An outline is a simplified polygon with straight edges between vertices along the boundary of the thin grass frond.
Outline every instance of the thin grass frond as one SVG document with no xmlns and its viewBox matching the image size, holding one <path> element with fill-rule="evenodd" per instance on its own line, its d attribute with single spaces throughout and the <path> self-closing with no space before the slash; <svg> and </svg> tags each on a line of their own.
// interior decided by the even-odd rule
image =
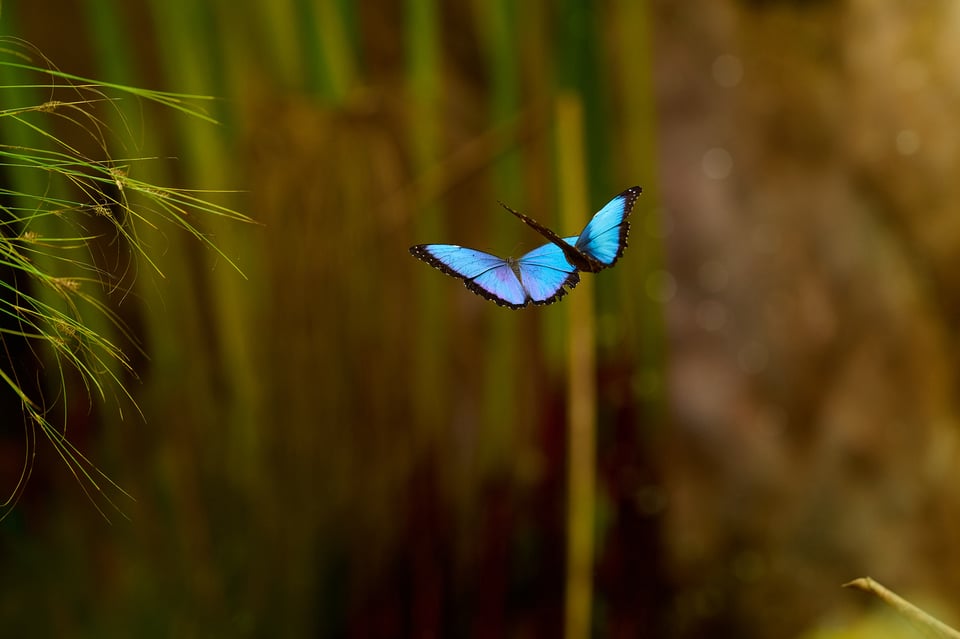
<svg viewBox="0 0 960 639">
<path fill-rule="evenodd" d="M 65 81 L 65 85 L 74 90 L 93 89 L 101 91 L 110 90 L 143 99 L 203 120 L 213 124 L 218 122 L 196 103 L 214 101 L 215 97 L 154 90 L 108 82 L 102 82 L 61 71 L 35 47 L 22 39 L 10 36 L 2 36 L 0 40 L 0 55 L 10 55 L 14 60 L 0 58 L 0 65 L 28 73 L 34 73 Z M 0 88 L 46 88 L 53 89 L 65 86 L 57 83 L 45 84 L 30 83 L 10 86 Z M 33 58 L 41 58 L 42 64 L 33 63 Z"/>
<path fill-rule="evenodd" d="M 90 501 L 105 520 L 111 522 L 110 518 L 100 504 L 104 501 L 125 519 L 129 518 L 110 494 L 113 491 L 132 501 L 136 501 L 134 497 L 111 479 L 68 440 L 66 433 L 53 426 L 39 410 L 31 408 L 29 414 L 36 426 L 40 427 L 44 435 L 53 446 L 59 456 Z M 37 439 L 34 433 L 32 440 Z"/>
<path fill-rule="evenodd" d="M 208 199 L 223 191 L 184 190 L 153 184 L 131 176 L 139 165 L 162 158 L 110 153 L 134 137 L 118 103 L 124 96 L 152 102 L 211 123 L 215 121 L 198 105 L 213 98 L 103 83 L 60 71 L 35 48 L 16 38 L 0 37 L 0 88 L 6 107 L 0 111 L 0 168 L 9 178 L 0 190 L 0 267 L 12 275 L 10 280 L 0 280 L 0 344 L 7 357 L 0 361 L 0 382 L 20 399 L 25 425 L 26 450 L 21 475 L 0 506 L 1 521 L 16 502 L 32 472 L 38 427 L 91 499 L 120 510 L 107 492 L 129 497 L 66 438 L 69 379 L 80 378 L 89 406 L 121 395 L 137 406 L 127 384 L 137 376 L 125 349 L 140 349 L 134 336 L 107 300 L 120 289 L 125 298 L 139 263 L 164 276 L 150 246 L 141 240 L 143 230 L 181 230 L 191 234 L 240 273 L 240 269 L 203 229 L 204 219 L 212 216 L 249 223 L 249 217 Z M 23 339 L 41 367 L 42 387 L 58 389 L 44 398 L 39 391 L 27 391 L 17 376 L 6 340 Z M 114 267 L 104 267 L 107 249 L 130 253 Z M 116 110 L 113 129 L 97 110 L 105 105 Z"/>
<path fill-rule="evenodd" d="M 38 215 L 61 212 L 70 208 L 88 208 L 100 215 L 109 215 L 109 207 L 116 206 L 123 217 L 128 217 L 153 229 L 159 228 L 154 220 L 178 226 L 198 239 L 242 274 L 237 264 L 224 253 L 204 232 L 186 219 L 192 214 L 199 219 L 205 216 L 219 216 L 233 221 L 252 222 L 250 218 L 228 207 L 206 200 L 201 196 L 227 193 L 231 191 L 195 190 L 161 187 L 133 178 L 129 174 L 129 165 L 152 158 L 126 158 L 109 163 L 86 161 L 68 153 L 41 149 L 16 149 L 0 144 L 0 166 L 51 172 L 66 180 L 86 197 L 93 205 L 81 205 L 74 201 L 46 198 L 44 202 L 48 207 L 45 213 L 38 211 L 29 215 L 29 219 L 37 219 Z M 117 224 L 116 230 L 160 276 L 164 275 L 137 239 L 135 225 Z M 127 198 L 133 192 L 143 197 L 146 204 L 134 207 Z M 120 197 L 106 196 L 106 192 L 115 186 Z"/>
<path fill-rule="evenodd" d="M 31 427 L 33 422 L 25 419 L 24 426 L 24 454 L 20 472 L 16 482 L 0 506 L 0 521 L 15 506 L 32 473 L 34 465 L 37 445 L 35 428 Z M 21 384 L 9 375 L 0 366 L 0 380 L 18 395 L 23 405 L 25 414 L 36 409 L 29 397 L 22 391 Z M 6 351 L 6 345 L 0 338 L 0 346 Z M 8 351 L 4 353 L 9 361 L 10 355 Z"/>
</svg>

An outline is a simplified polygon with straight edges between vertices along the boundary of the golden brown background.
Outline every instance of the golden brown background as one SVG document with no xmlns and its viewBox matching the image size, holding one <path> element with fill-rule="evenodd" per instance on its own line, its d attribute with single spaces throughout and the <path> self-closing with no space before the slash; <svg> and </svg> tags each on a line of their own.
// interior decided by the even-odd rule
<svg viewBox="0 0 960 639">
<path fill-rule="evenodd" d="M 71 411 L 70 439 L 137 501 L 113 495 L 129 518 L 99 516 L 50 447 L 41 443 L 30 485 L 0 528 L 0 629 L 11 636 L 551 637 L 562 634 L 564 619 L 568 303 L 574 295 L 596 296 L 597 468 L 592 628 L 595 637 L 791 637 L 910 636 L 908 627 L 866 631 L 871 603 L 839 584 L 867 573 L 952 621 L 960 620 L 960 485 L 957 481 L 960 287 L 960 10 L 954 1 L 669 1 L 447 2 L 443 1 L 58 1 L 2 4 L 0 29 L 32 42 L 63 71 L 110 81 L 213 96 L 214 126 L 146 105 L 127 104 L 134 143 L 116 154 L 152 159 L 134 167 L 170 185 L 239 191 L 212 196 L 259 222 L 198 221 L 248 279 L 186 234 L 164 230 L 147 237 L 166 278 L 142 268 L 117 309 L 144 345 L 129 386 L 145 418 L 118 399 Z M 450 241 L 515 256 L 540 241 L 495 205 L 498 198 L 559 229 L 560 158 L 572 156 L 591 212 L 632 183 L 643 186 L 624 260 L 556 305 L 514 312 L 496 307 L 412 258 L 408 245 Z M 3 430 L 3 476 L 15 479 L 23 445 L 20 427 Z M 584 147 L 570 150 L 558 103 L 580 107 Z"/>
</svg>

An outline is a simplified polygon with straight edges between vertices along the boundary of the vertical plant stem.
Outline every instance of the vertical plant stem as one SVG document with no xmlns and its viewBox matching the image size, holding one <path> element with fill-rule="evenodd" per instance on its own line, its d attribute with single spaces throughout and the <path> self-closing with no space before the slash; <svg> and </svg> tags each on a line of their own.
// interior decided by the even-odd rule
<svg viewBox="0 0 960 639">
<path fill-rule="evenodd" d="M 103 79 L 119 83 L 131 83 L 135 75 L 132 54 L 133 48 L 130 44 L 130 33 L 124 26 L 121 19 L 122 13 L 114 0 L 85 0 L 85 10 L 86 24 L 91 33 L 90 41 Z"/>
<path fill-rule="evenodd" d="M 228 269 L 212 268 L 204 279 L 191 277 L 188 268 L 175 277 L 178 282 L 194 280 L 195 291 L 186 292 L 182 302 L 190 305 L 192 294 L 209 300 L 212 316 L 211 324 L 194 326 L 206 352 L 183 353 L 193 365 L 204 365 L 195 361 L 205 354 L 210 358 L 210 379 L 214 379 L 215 371 L 223 371 L 222 383 L 235 392 L 236 401 L 228 403 L 234 435 L 225 451 L 232 467 L 248 470 L 244 480 L 255 483 L 260 460 L 259 435 L 254 420 L 259 411 L 260 384 L 252 365 L 252 331 L 245 281 Z M 219 26 L 217 6 L 170 0 L 152 2 L 152 12 L 158 35 L 169 45 L 161 48 L 163 70 L 177 85 L 201 92 L 212 88 L 219 95 L 237 94 L 226 82 L 241 76 L 230 67 L 243 61 L 223 56 L 222 32 Z M 232 153 L 229 147 L 230 126 L 211 126 L 207 123 L 180 119 L 176 123 L 175 136 L 182 149 L 179 162 L 191 181 L 226 187 L 234 186 L 226 173 Z M 216 220 L 205 221 L 204 229 L 233 247 L 234 253 L 242 262 L 252 258 L 248 242 L 236 226 Z M 167 259 L 167 268 L 176 269 L 186 267 Z M 225 107 L 215 104 L 222 114 Z M 191 248 L 175 246 L 176 251 Z M 223 358 L 222 368 L 216 360 Z M 209 406 L 217 412 L 220 407 Z"/>
<path fill-rule="evenodd" d="M 346 96 L 356 74 L 356 54 L 349 36 L 346 15 L 347 11 L 357 11 L 351 5 L 335 0 L 293 0 L 292 7 L 294 22 L 301 46 L 300 57 L 304 75 L 302 82 L 308 93 L 341 102 Z"/>
<path fill-rule="evenodd" d="M 486 349 L 483 410 L 484 446 L 481 458 L 481 473 L 510 459 L 510 452 L 517 434 L 517 425 L 522 422 L 522 409 L 517 401 L 517 363 L 518 319 L 515 314 L 498 312 L 491 314 L 490 338 Z M 490 122 L 493 127 L 500 126 L 515 116 L 519 109 L 520 91 L 516 29 L 512 17 L 517 8 L 511 0 L 491 0 L 478 5 L 477 20 L 486 46 L 487 62 L 491 76 Z M 520 154 L 514 147 L 500 155 L 493 168 L 495 190 L 502 197 L 512 201 L 519 194 L 521 169 Z M 498 246 L 509 246 L 518 229 L 514 219 L 509 216 L 495 214 L 490 217 L 492 232 Z"/>
<path fill-rule="evenodd" d="M 357 56 L 349 37 L 345 12 L 358 10 L 350 5 L 332 0 L 326 0 L 316 3 L 313 11 L 308 10 L 312 3 L 305 0 L 298 0 L 298 8 L 305 18 L 309 16 L 311 20 L 305 23 L 312 27 L 303 35 L 304 53 L 308 56 L 315 56 L 315 65 L 320 68 L 313 71 L 315 87 L 314 91 L 333 98 L 338 101 L 342 101 L 355 81 Z"/>
<path fill-rule="evenodd" d="M 212 553 L 217 523 L 206 509 L 200 488 L 205 478 L 231 468 L 233 478 L 252 492 L 261 473 L 263 452 L 255 419 L 259 412 L 259 386 L 251 362 L 252 333 L 243 280 L 221 268 L 194 268 L 206 255 L 197 255 L 185 238 L 170 238 L 162 267 L 171 285 L 157 288 L 163 299 L 154 303 L 167 311 L 162 316 L 149 319 L 158 378 L 165 384 L 153 386 L 153 391 L 184 392 L 189 402 L 183 409 L 190 415 L 171 428 L 169 435 L 183 470 L 170 476 L 176 510 L 183 522 L 184 560 L 193 565 L 196 577 L 189 585 L 190 598 L 216 609 L 223 601 L 226 585 L 218 576 L 220 558 Z M 229 94 L 223 82 L 232 77 L 228 70 L 231 63 L 223 58 L 222 29 L 215 4 L 172 0 L 152 0 L 149 9 L 160 46 L 160 66 L 168 84 L 202 93 Z M 230 187 L 231 152 L 227 146 L 228 128 L 177 119 L 171 130 L 170 145 L 176 145 L 177 165 L 191 183 Z M 230 246 L 242 263 L 245 248 L 234 228 L 212 220 L 202 228 Z M 217 437 L 219 454 L 200 461 L 192 455 L 208 447 L 214 436 L 213 425 L 230 423 L 230 437 Z M 168 410 L 155 395 L 148 399 L 155 414 Z M 222 121 L 225 105 L 213 103 L 215 117 Z"/>
<path fill-rule="evenodd" d="M 425 172 L 434 164 L 438 156 L 439 130 L 437 124 L 440 120 L 438 112 L 440 67 L 436 0 L 408 0 L 407 5 L 405 30 L 408 80 L 410 146 L 414 155 L 415 169 L 419 175 Z M 415 410 L 417 423 L 433 429 L 439 421 L 442 405 L 438 399 L 437 390 L 444 387 L 441 379 L 440 354 L 446 351 L 445 331 L 439 307 L 438 278 L 420 268 L 420 286 L 419 315 L 415 369 L 417 373 Z M 417 212 L 416 236 L 431 241 L 441 237 L 438 206 L 433 205 Z M 422 201 L 418 194 L 414 201 Z"/>
<path fill-rule="evenodd" d="M 568 471 L 567 556 L 565 616 L 565 638 L 577 639 L 590 636 L 591 620 L 595 495 L 595 432 L 596 428 L 595 325 L 592 283 L 588 278 L 583 278 L 576 294 L 567 299 L 568 325 Z M 578 95 L 564 92 L 557 97 L 556 116 L 561 219 L 563 228 L 582 228 L 589 210 L 584 162 L 583 107 Z"/>
</svg>

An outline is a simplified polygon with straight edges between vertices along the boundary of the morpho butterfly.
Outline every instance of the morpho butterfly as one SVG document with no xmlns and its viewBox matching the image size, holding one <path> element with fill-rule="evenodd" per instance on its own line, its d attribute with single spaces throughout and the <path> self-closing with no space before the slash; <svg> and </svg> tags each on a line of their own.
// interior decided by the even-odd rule
<svg viewBox="0 0 960 639">
<path fill-rule="evenodd" d="M 523 308 L 531 302 L 538 305 L 550 304 L 558 300 L 579 283 L 579 271 L 594 273 L 613 265 L 622 254 L 627 242 L 629 227 L 628 217 L 641 191 L 640 187 L 634 186 L 617 195 L 596 214 L 578 236 L 562 238 L 536 221 L 500 203 L 505 208 L 550 241 L 518 258 L 500 258 L 487 253 L 455 245 L 441 244 L 422 244 L 409 248 L 413 255 L 440 270 L 464 281 L 466 287 L 479 295 L 500 305 L 515 309 Z"/>
</svg>

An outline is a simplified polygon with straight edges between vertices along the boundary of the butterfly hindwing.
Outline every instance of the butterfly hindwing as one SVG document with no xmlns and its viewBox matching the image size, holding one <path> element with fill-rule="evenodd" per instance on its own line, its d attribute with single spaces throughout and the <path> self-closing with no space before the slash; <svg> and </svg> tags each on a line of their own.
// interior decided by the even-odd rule
<svg viewBox="0 0 960 639">
<path fill-rule="evenodd" d="M 512 308 L 521 308 L 527 305 L 527 294 L 508 261 L 487 253 L 455 245 L 433 244 L 412 246 L 409 250 L 413 255 L 444 272 L 464 281 L 465 286 L 477 294 L 498 304 Z"/>
<path fill-rule="evenodd" d="M 579 275 L 576 269 L 570 265 L 561 249 L 552 243 L 548 243 L 526 254 L 517 261 L 522 284 L 534 304 L 549 304 L 559 299 L 579 283 Z M 576 237 L 566 238 L 567 243 L 572 245 Z"/>
<path fill-rule="evenodd" d="M 591 220 L 580 234 L 575 244 L 575 248 L 597 262 L 598 270 L 612 266 L 622 254 L 626 246 L 629 229 L 628 217 L 641 191 L 640 187 L 634 186 L 622 192 L 605 205 Z"/>
<path fill-rule="evenodd" d="M 464 280 L 466 287 L 476 293 L 498 304 L 512 308 L 521 308 L 527 305 L 527 294 L 514 271 L 508 262 L 501 260 L 499 265 L 483 273 L 472 280 Z"/>
</svg>

